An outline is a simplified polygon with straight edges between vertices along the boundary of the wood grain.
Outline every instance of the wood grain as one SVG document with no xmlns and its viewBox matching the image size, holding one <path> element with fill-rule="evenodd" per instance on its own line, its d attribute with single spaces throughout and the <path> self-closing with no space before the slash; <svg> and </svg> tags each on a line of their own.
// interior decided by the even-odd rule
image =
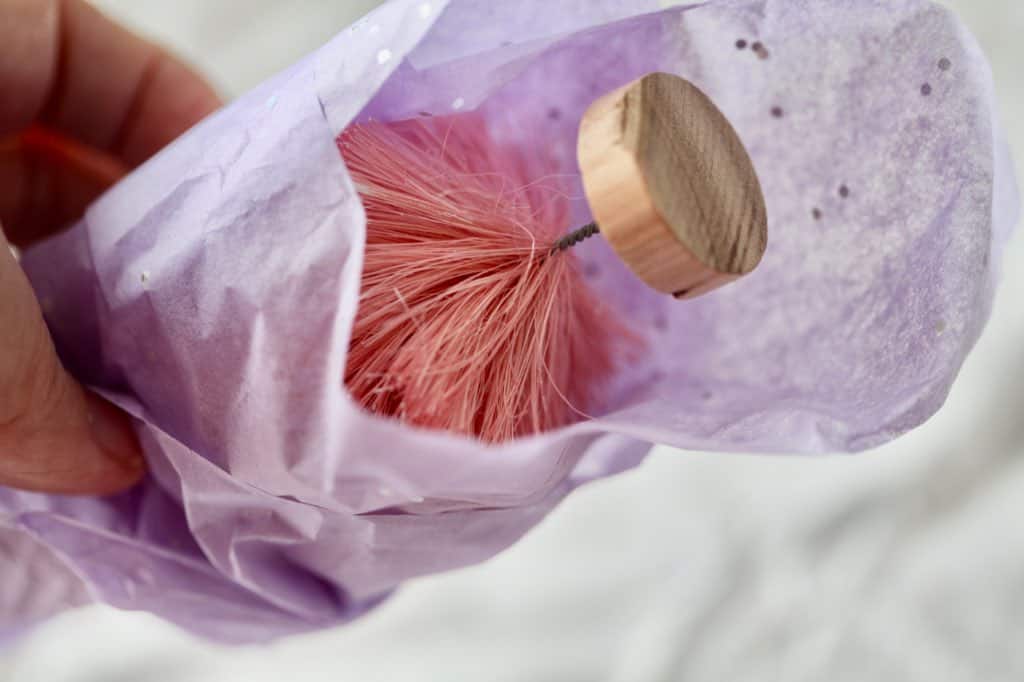
<svg viewBox="0 0 1024 682">
<path fill-rule="evenodd" d="M 670 74 L 653 72 L 597 100 L 584 115 L 579 131 L 578 152 L 584 187 L 593 215 L 605 239 L 635 274 L 652 288 L 684 299 L 703 294 L 750 272 L 759 263 L 767 244 L 766 206 L 750 157 L 730 123 L 706 95 L 688 81 Z"/>
</svg>

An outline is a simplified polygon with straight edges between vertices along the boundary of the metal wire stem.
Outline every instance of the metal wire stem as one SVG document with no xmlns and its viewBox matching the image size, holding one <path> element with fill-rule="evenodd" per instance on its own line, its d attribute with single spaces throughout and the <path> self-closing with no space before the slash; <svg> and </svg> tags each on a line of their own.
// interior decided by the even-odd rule
<svg viewBox="0 0 1024 682">
<path fill-rule="evenodd" d="M 565 250 L 599 233 L 599 228 L 595 221 L 584 226 L 567 234 L 561 238 L 552 246 L 551 253 L 552 254 Z"/>
</svg>

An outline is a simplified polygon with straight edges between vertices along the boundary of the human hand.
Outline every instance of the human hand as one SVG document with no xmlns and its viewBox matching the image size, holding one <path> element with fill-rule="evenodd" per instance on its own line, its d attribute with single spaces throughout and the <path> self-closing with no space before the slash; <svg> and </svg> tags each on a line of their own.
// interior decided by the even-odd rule
<svg viewBox="0 0 1024 682">
<path fill-rule="evenodd" d="M 69 377 L 59 360 L 32 290 L 8 245 L 25 247 L 66 226 L 82 214 L 86 205 L 127 170 L 138 165 L 219 105 L 218 97 L 203 80 L 158 47 L 112 23 L 83 0 L 0 0 L 0 139 L 0 238 L 0 485 L 59 493 L 108 494 L 134 485 L 143 473 L 143 461 L 128 416 Z"/>
</svg>

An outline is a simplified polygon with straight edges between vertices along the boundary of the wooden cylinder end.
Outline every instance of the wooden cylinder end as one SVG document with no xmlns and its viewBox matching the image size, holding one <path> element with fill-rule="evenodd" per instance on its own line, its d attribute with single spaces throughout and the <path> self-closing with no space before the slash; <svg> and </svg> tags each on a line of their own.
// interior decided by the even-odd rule
<svg viewBox="0 0 1024 682">
<path fill-rule="evenodd" d="M 668 74 L 653 72 L 595 101 L 584 115 L 579 131 L 578 154 L 586 197 L 603 236 L 628 267 L 650 287 L 683 299 L 709 292 L 752 271 L 760 261 L 767 244 L 766 208 L 761 188 L 748 153 L 728 120 L 703 92 L 683 78 Z"/>
</svg>

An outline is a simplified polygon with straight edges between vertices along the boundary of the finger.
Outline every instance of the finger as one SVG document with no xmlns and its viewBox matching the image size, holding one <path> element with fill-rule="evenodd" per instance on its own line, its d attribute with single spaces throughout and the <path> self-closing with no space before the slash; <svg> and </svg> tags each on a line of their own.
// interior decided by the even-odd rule
<svg viewBox="0 0 1024 682">
<path fill-rule="evenodd" d="M 0 90 L 19 93 L 17 97 L 0 97 L 0 135 L 16 133 L 34 121 L 41 121 L 86 144 L 116 156 L 133 168 L 219 106 L 219 97 L 205 81 L 164 50 L 118 26 L 82 0 L 3 0 L 0 4 L 0 43 L 6 46 L 0 53 Z"/>
<path fill-rule="evenodd" d="M 0 0 L 0 40 L 6 47 L 0 51 L 0 90 L 18 95 L 0 97 L 0 139 L 9 134 L 0 147 L 0 220 L 7 226 L 10 241 L 24 247 L 77 220 L 87 205 L 122 173 L 146 159 L 219 105 L 219 98 L 201 78 L 158 47 L 114 24 L 82 0 Z M 16 136 L 34 121 L 41 121 L 65 136 Z M 117 167 L 118 172 L 97 174 L 96 166 Z"/>
<path fill-rule="evenodd" d="M 16 246 L 23 248 L 71 223 L 81 216 L 87 206 L 126 172 L 125 166 L 113 158 L 40 127 L 32 127 L 22 134 L 0 144 L 0 212 L 0 221 L 7 226 L 6 237 Z"/>
<path fill-rule="evenodd" d="M 62 369 L 31 289 L 0 231 L 0 484 L 30 490 L 72 494 L 105 494 L 120 491 L 136 483 L 143 474 L 143 462 L 129 417 L 95 395 L 84 390 Z"/>
</svg>

